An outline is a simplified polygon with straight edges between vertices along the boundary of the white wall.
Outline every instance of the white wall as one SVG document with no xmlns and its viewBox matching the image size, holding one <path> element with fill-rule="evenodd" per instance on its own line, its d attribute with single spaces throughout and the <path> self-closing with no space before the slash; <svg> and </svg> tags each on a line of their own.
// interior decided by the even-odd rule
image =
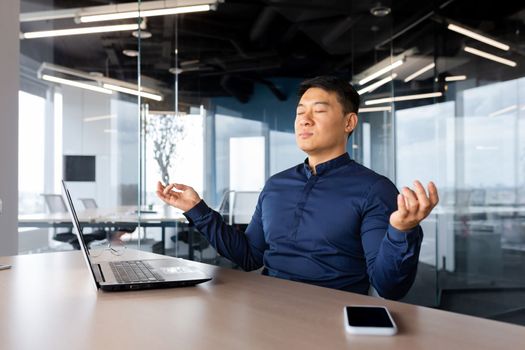
<svg viewBox="0 0 525 350">
<path fill-rule="evenodd" d="M 104 195 L 109 193 L 109 168 L 103 161 L 109 157 L 110 149 L 110 134 L 103 131 L 110 128 L 111 119 L 106 119 L 86 122 L 86 118 L 109 116 L 110 111 L 111 96 L 73 87 L 62 86 L 63 102 L 63 150 L 63 155 L 96 155 L 96 182 L 68 182 L 69 190 L 74 198 L 95 198 L 99 206 L 103 207 L 113 203 L 106 203 L 108 197 Z"/>
<path fill-rule="evenodd" d="M 8 1 L 0 1 L 0 32 L 4 34 L 0 38 L 0 118 L 0 198 L 3 202 L 2 211 L 0 215 L 0 256 L 18 254 L 18 224 L 17 220 L 18 212 L 18 100 L 19 78 L 19 24 L 18 20 L 20 4 L 19 0 L 10 0 Z"/>
<path fill-rule="evenodd" d="M 138 181 L 138 110 L 136 102 L 124 101 L 116 95 L 108 95 L 68 86 L 62 86 L 61 90 L 63 95 L 63 155 L 96 155 L 96 182 L 69 182 L 68 185 L 73 198 L 94 198 L 99 207 L 112 208 L 123 203 L 121 186 L 131 187 L 132 203 L 123 204 L 136 204 L 135 194 Z"/>
</svg>

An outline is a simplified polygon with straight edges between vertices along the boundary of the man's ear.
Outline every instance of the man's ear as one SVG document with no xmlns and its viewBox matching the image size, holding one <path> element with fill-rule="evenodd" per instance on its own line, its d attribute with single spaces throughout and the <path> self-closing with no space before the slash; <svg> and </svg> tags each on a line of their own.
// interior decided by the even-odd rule
<svg viewBox="0 0 525 350">
<path fill-rule="evenodd" d="M 358 117 L 356 113 L 352 112 L 351 112 L 346 115 L 347 116 L 346 121 L 345 128 L 345 132 L 350 133 L 355 129 L 358 123 Z"/>
</svg>

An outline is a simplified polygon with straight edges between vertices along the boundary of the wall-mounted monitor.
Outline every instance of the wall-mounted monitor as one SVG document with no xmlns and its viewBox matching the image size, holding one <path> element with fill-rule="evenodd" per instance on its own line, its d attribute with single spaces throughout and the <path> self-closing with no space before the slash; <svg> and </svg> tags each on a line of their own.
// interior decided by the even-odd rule
<svg viewBox="0 0 525 350">
<path fill-rule="evenodd" d="M 88 182 L 92 182 L 96 181 L 96 156 L 76 155 L 65 155 L 63 163 L 63 179 L 66 181 Z"/>
</svg>

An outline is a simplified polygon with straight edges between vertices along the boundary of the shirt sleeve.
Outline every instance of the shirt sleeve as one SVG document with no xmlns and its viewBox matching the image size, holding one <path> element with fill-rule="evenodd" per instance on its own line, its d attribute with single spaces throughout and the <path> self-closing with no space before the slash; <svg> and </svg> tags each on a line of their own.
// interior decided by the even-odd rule
<svg viewBox="0 0 525 350">
<path fill-rule="evenodd" d="M 263 266 L 263 254 L 267 247 L 264 237 L 262 225 L 261 212 L 261 199 L 262 195 L 260 195 L 256 208 L 250 223 L 245 232 L 240 231 L 224 222 L 223 217 L 217 212 L 211 209 L 203 200 L 190 210 L 184 213 L 187 218 L 209 241 L 212 246 L 222 255 L 237 264 L 243 269 L 247 271 L 255 270 Z"/>
<path fill-rule="evenodd" d="M 361 227 L 361 237 L 367 265 L 367 270 L 370 281 L 381 297 L 392 299 L 399 299 L 406 295 L 413 283 L 417 272 L 417 268 L 423 233 L 420 226 L 406 232 L 399 231 L 389 224 L 390 215 L 397 210 L 397 190 L 393 183 L 385 177 L 374 184 L 368 194 L 365 203 L 363 221 Z"/>
</svg>

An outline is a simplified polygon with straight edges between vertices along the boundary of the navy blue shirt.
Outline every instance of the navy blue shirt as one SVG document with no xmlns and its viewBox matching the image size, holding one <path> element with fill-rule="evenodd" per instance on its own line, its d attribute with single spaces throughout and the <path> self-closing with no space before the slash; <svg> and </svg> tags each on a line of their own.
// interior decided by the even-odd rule
<svg viewBox="0 0 525 350">
<path fill-rule="evenodd" d="M 346 153 L 336 158 L 316 166 L 316 175 L 312 173 L 307 162 L 274 175 L 269 179 L 260 195 L 251 221 L 244 234 L 225 223 L 220 214 L 209 208 L 203 200 L 185 214 L 200 232 L 205 235 L 218 252 L 248 271 L 264 267 L 263 273 L 271 276 L 365 294 L 371 283 L 380 295 L 386 298 L 397 299 L 405 296 L 414 281 L 423 233 L 419 226 L 408 232 L 401 232 L 389 225 L 389 217 L 397 208 L 397 189 L 390 180 L 355 162 Z"/>
</svg>

